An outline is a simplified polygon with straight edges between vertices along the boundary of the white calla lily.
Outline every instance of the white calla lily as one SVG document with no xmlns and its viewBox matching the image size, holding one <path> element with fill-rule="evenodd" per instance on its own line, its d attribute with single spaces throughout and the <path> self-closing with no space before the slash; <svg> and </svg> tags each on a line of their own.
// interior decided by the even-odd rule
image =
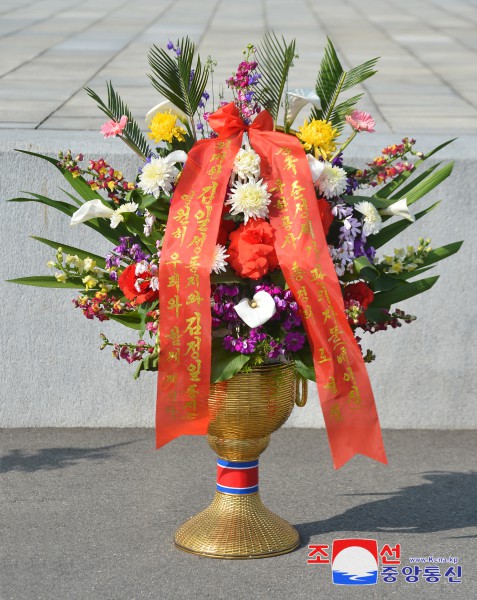
<svg viewBox="0 0 477 600">
<path fill-rule="evenodd" d="M 311 154 L 306 154 L 306 156 L 312 177 L 314 185 L 320 177 L 323 171 L 325 166 L 324 162 L 319 160 Z"/>
<path fill-rule="evenodd" d="M 379 212 L 381 215 L 394 216 L 399 216 L 410 221 L 410 222 L 414 222 L 415 218 L 410 212 L 408 207 L 406 198 L 402 198 L 388 207 L 384 209 L 380 209 Z"/>
<path fill-rule="evenodd" d="M 71 227 L 95 218 L 109 218 L 111 222 L 111 227 L 116 228 L 120 222 L 124 221 L 123 213 L 130 213 L 134 212 L 138 209 L 139 205 L 133 202 L 129 202 L 120 206 L 115 210 L 106 206 L 98 199 L 94 199 L 83 204 L 72 216 L 70 223 Z"/>
<path fill-rule="evenodd" d="M 114 214 L 114 210 L 104 205 L 101 200 L 95 199 L 86 202 L 73 214 L 70 223 L 70 225 L 74 226 L 94 218 L 102 217 L 105 218 L 110 218 Z"/>
<path fill-rule="evenodd" d="M 288 127 L 292 125 L 301 109 L 307 104 L 310 103 L 317 108 L 321 108 L 321 100 L 313 90 L 295 89 L 295 90 L 287 93 L 288 104 L 285 117 L 285 122 Z"/>
<path fill-rule="evenodd" d="M 276 312 L 276 306 L 273 297 L 267 292 L 262 290 L 256 293 L 251 300 L 247 298 L 242 299 L 234 308 L 240 318 L 251 328 L 255 328 L 264 324 L 272 318 Z"/>
<path fill-rule="evenodd" d="M 167 100 L 165 100 L 156 105 L 146 114 L 145 121 L 148 127 L 154 117 L 158 113 L 162 113 L 169 112 L 174 115 L 176 115 L 179 120 L 185 124 L 188 122 L 188 116 L 171 102 Z"/>
<path fill-rule="evenodd" d="M 178 162 L 183 163 L 185 163 L 187 159 L 187 154 L 185 151 L 181 150 L 177 150 L 172 152 L 168 155 L 165 157 L 165 161 L 171 164 Z"/>
</svg>

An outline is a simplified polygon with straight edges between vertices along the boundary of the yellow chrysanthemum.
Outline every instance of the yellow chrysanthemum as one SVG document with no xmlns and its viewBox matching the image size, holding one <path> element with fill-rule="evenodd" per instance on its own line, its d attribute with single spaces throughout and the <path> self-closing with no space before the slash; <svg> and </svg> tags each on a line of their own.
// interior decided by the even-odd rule
<svg viewBox="0 0 477 600">
<path fill-rule="evenodd" d="M 336 147 L 334 141 L 338 135 L 338 131 L 332 127 L 331 123 L 321 120 L 314 120 L 309 123 L 306 119 L 303 126 L 299 128 L 300 133 L 295 134 L 303 143 L 305 150 L 309 151 L 315 148 L 315 154 L 320 154 L 325 159 L 336 151 Z"/>
<path fill-rule="evenodd" d="M 166 111 L 166 113 L 157 113 L 152 120 L 149 126 L 150 130 L 149 137 L 157 143 L 164 141 L 171 143 L 174 138 L 180 141 L 185 141 L 186 129 L 176 125 L 177 116 Z"/>
</svg>

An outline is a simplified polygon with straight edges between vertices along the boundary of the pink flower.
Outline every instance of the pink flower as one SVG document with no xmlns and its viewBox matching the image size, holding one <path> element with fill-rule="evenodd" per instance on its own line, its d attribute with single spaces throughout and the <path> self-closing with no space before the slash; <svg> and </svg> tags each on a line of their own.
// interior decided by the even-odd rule
<svg viewBox="0 0 477 600">
<path fill-rule="evenodd" d="M 346 121 L 355 131 L 359 132 L 361 131 L 374 132 L 375 121 L 370 114 L 362 111 L 354 110 L 351 114 L 346 116 Z"/>
<path fill-rule="evenodd" d="M 127 124 L 128 120 L 127 116 L 123 115 L 118 123 L 113 120 L 109 121 L 102 125 L 101 130 L 105 138 L 114 137 L 121 134 L 125 128 Z"/>
</svg>

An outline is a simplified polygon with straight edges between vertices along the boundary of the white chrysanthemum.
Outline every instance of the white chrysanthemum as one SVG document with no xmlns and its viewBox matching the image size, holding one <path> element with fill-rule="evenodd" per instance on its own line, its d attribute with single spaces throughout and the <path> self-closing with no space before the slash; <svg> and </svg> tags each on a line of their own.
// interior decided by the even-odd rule
<svg viewBox="0 0 477 600">
<path fill-rule="evenodd" d="M 354 205 L 354 209 L 361 213 L 364 217 L 363 224 L 363 232 L 366 236 L 377 233 L 381 230 L 382 224 L 382 220 L 380 215 L 377 209 L 371 202 L 367 201 L 363 201 Z"/>
<path fill-rule="evenodd" d="M 215 248 L 214 253 L 213 262 L 211 267 L 211 271 L 217 274 L 221 272 L 221 271 L 225 272 L 227 264 L 226 258 L 230 257 L 226 252 L 225 246 L 217 244 Z"/>
<path fill-rule="evenodd" d="M 263 179 L 256 182 L 253 181 L 245 183 L 237 181 L 234 185 L 225 204 L 230 205 L 231 209 L 230 213 L 234 216 L 243 212 L 245 225 L 250 218 L 265 218 L 268 214 L 268 206 L 270 203 L 270 194 L 267 189 L 267 184 L 262 184 Z"/>
<path fill-rule="evenodd" d="M 318 189 L 323 196 L 328 199 L 341 195 L 347 189 L 347 176 L 345 170 L 340 167 L 332 166 L 332 163 L 325 162 L 322 171 L 315 184 Z"/>
<path fill-rule="evenodd" d="M 134 213 L 138 209 L 139 205 L 133 202 L 129 202 L 122 205 L 117 209 L 114 212 L 110 217 L 110 224 L 111 228 L 116 228 L 119 224 L 124 221 L 123 213 Z"/>
<path fill-rule="evenodd" d="M 167 158 L 159 157 L 153 157 L 149 162 L 145 164 L 139 177 L 139 182 L 138 186 L 144 193 L 153 195 L 156 199 L 159 197 L 161 189 L 166 193 L 169 194 L 176 179 L 179 171 Z"/>
<path fill-rule="evenodd" d="M 254 179 L 260 176 L 260 156 L 250 148 L 247 149 L 241 148 L 236 156 L 233 167 L 233 172 L 237 174 L 241 179 L 250 178 Z"/>
</svg>

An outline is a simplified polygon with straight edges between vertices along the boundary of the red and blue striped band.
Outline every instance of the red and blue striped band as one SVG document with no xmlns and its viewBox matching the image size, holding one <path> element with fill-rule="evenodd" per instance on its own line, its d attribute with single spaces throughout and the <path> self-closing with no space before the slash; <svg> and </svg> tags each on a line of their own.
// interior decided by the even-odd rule
<svg viewBox="0 0 477 600">
<path fill-rule="evenodd" d="M 218 458 L 217 461 L 217 491 L 228 494 L 239 495 L 251 494 L 258 491 L 258 459 L 246 462 L 234 462 Z"/>
</svg>

